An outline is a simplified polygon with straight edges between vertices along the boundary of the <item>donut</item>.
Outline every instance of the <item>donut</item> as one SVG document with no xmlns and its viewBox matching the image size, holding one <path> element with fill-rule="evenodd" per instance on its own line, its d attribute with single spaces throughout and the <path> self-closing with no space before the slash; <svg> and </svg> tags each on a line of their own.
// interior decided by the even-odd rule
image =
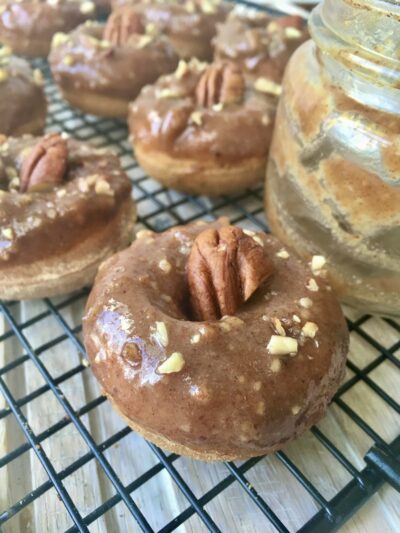
<svg viewBox="0 0 400 533">
<path fill-rule="evenodd" d="M 83 325 L 84 341 L 92 370 L 105 394 L 130 427 L 157 445 L 172 452 L 208 461 L 240 459 L 272 452 L 297 437 L 322 417 L 344 374 L 349 338 L 345 321 L 339 304 L 323 280 L 322 271 L 316 273 L 272 236 L 240 229 L 223 220 L 209 224 L 202 222 L 174 228 L 159 234 L 143 231 L 129 248 L 116 254 L 101 265 L 88 300 Z"/>
<path fill-rule="evenodd" d="M 145 171 L 166 186 L 188 193 L 212 195 L 227 194 L 242 190 L 256 182 L 264 176 L 278 94 L 274 85 L 263 79 L 247 80 L 237 65 L 226 62 L 216 62 L 209 65 L 193 60 L 188 64 L 182 60 L 174 74 L 161 78 L 152 86 L 144 88 L 138 98 L 130 105 L 128 119 L 135 156 Z"/>
<path fill-rule="evenodd" d="M 0 7 L 0 42 L 11 47 L 15 54 L 30 57 L 47 57 L 53 35 L 58 32 L 68 32 L 89 18 L 93 18 L 96 14 L 95 4 L 90 0 L 17 0 L 13 1 L 1 0 Z"/>
<path fill-rule="evenodd" d="M 296 16 L 273 17 L 262 12 L 250 10 L 238 11 L 234 10 L 224 23 L 218 25 L 216 35 L 213 41 L 214 49 L 214 59 L 219 60 L 225 59 L 236 62 L 244 69 L 254 76 L 267 78 L 275 83 L 280 84 L 287 63 L 294 51 L 310 37 L 303 18 Z"/>
<path fill-rule="evenodd" d="M 181 58 L 188 60 L 194 57 L 206 61 L 211 61 L 213 52 L 212 45 L 212 39 L 216 33 L 216 27 L 218 23 L 224 21 L 231 9 L 230 4 L 217 0 L 147 0 L 142 1 L 134 0 L 114 0 L 112 4 L 114 9 L 126 5 L 134 6 L 135 11 L 143 15 L 145 23 L 151 30 L 167 35 Z"/>
<path fill-rule="evenodd" d="M 88 113 L 108 117 L 126 117 L 129 102 L 135 99 L 142 87 L 155 81 L 161 75 L 173 71 L 177 66 L 178 58 L 167 38 L 146 33 L 140 15 L 134 13 L 130 7 L 126 7 L 112 13 L 106 24 L 90 22 L 80 26 L 68 35 L 61 33 L 56 34 L 53 40 L 49 60 L 53 76 L 66 100 L 72 105 Z"/>
<path fill-rule="evenodd" d="M 54 132 L 41 137 L 25 136 L 18 138 L 3 138 L 0 147 L 0 299 L 24 299 L 51 296 L 66 293 L 84 286 L 93 280 L 98 266 L 103 260 L 119 249 L 129 244 L 134 221 L 135 210 L 130 195 L 131 185 L 116 156 L 104 150 L 96 149 L 87 144 L 70 139 Z"/>
<path fill-rule="evenodd" d="M 47 103 L 43 88 L 43 76 L 39 69 L 32 70 L 26 60 L 11 55 L 11 49 L 3 46 L 0 50 L 0 134 L 18 136 L 29 133 L 34 134 L 38 134 L 42 132 L 45 125 L 47 110 Z"/>
</svg>

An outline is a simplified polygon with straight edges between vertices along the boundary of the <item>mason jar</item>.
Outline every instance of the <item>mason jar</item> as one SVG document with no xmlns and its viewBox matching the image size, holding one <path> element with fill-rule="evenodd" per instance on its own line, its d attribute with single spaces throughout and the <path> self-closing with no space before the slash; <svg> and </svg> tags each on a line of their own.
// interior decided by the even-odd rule
<svg viewBox="0 0 400 533">
<path fill-rule="evenodd" d="M 342 300 L 367 312 L 400 316 L 400 2 L 396 0 L 324 0 L 310 15 L 309 27 L 312 39 L 301 46 L 291 58 L 284 78 L 266 180 L 266 203 L 267 215 L 272 231 L 303 256 L 321 255 L 326 258 L 326 267 L 330 282 Z"/>
</svg>

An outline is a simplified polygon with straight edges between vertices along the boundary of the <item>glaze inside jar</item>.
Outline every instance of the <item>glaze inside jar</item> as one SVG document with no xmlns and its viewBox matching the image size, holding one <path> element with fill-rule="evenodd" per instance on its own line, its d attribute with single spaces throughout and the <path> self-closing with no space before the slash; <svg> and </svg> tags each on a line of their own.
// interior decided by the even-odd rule
<svg viewBox="0 0 400 533">
<path fill-rule="evenodd" d="M 313 12 L 310 19 L 310 30 L 313 40 L 306 43 L 297 51 L 288 66 L 284 81 L 282 98 L 279 107 L 267 178 L 266 204 L 270 223 L 275 233 L 305 256 L 316 253 L 326 256 L 330 269 L 331 280 L 342 299 L 367 311 L 391 315 L 400 315 L 400 25 L 400 4 L 389 1 L 366 1 L 361 4 L 350 0 L 325 0 Z"/>
</svg>

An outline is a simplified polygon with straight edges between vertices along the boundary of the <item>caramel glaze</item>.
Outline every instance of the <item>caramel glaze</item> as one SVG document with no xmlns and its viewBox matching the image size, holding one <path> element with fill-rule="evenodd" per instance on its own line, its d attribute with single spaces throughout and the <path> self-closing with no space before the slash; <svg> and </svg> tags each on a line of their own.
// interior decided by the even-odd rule
<svg viewBox="0 0 400 533">
<path fill-rule="evenodd" d="M 96 94 L 109 95 L 116 98 L 134 99 L 144 85 L 154 82 L 160 75 L 173 71 L 178 62 L 178 57 L 165 37 L 156 37 L 152 38 L 146 35 L 136 35 L 132 36 L 129 43 L 123 46 L 114 46 L 102 40 L 104 24 L 90 22 L 77 28 L 67 36 L 59 37 L 53 44 L 49 59 L 53 75 L 56 81 L 63 89 L 88 90 Z M 145 38 L 149 41 L 143 47 L 142 43 Z"/>
<path fill-rule="evenodd" d="M 137 0 L 112 0 L 113 9 L 127 5 L 134 6 L 136 11 L 142 15 L 145 23 L 153 25 L 157 31 L 167 36 L 176 41 L 178 55 L 179 53 L 179 44 L 189 40 L 201 43 L 205 48 L 205 53 L 198 59 L 207 60 L 211 60 L 212 56 L 212 48 L 211 41 L 216 33 L 217 24 L 224 21 L 231 9 L 231 7 L 228 3 L 216 1 L 203 1 L 181 0 L 177 2 L 165 2 L 154 0 L 137 2 Z M 204 6 L 206 3 L 212 8 L 208 12 Z"/>
<path fill-rule="evenodd" d="M 247 86 L 243 101 L 237 104 L 229 104 L 220 109 L 202 107 L 195 103 L 195 89 L 205 65 L 191 62 L 183 76 L 178 78 L 176 73 L 160 78 L 155 85 L 144 88 L 137 99 L 131 104 L 128 119 L 133 141 L 149 148 L 164 151 L 175 157 L 211 157 L 221 164 L 235 162 L 247 157 L 266 156 L 270 143 L 277 99 L 275 96 L 255 91 L 250 80 Z M 191 116 L 197 110 L 201 115 L 201 125 L 196 124 Z M 162 97 L 165 92 L 169 91 L 170 97 Z"/>
<path fill-rule="evenodd" d="M 131 186 L 130 182 L 120 166 L 118 158 L 106 151 L 95 149 L 86 144 L 71 139 L 67 139 L 68 151 L 67 171 L 63 184 L 50 192 L 21 194 L 10 189 L 20 170 L 24 153 L 41 138 L 26 136 L 19 139 L 10 138 L 0 146 L 0 229 L 0 268 L 12 270 L 16 265 L 29 264 L 44 257 L 50 257 L 61 252 L 65 252 L 92 233 L 106 226 L 117 214 L 118 204 L 130 194 Z"/>
<path fill-rule="evenodd" d="M 0 18 L 0 40 L 10 45 L 19 53 L 24 53 L 31 55 L 29 51 L 31 40 L 47 42 L 49 49 L 52 37 L 56 32 L 68 32 L 89 18 L 95 16 L 95 8 L 86 12 L 82 2 L 78 0 L 59 0 L 56 5 L 51 5 L 45 1 L 41 0 L 23 0 L 14 2 L 5 0 L 0 0 L 1 13 Z M 91 5 L 87 1 L 86 6 Z"/>
<path fill-rule="evenodd" d="M 310 268 L 290 252 L 287 258 L 276 256 L 282 245 L 276 238 L 262 233 L 258 234 L 274 266 L 274 273 L 239 310 L 235 317 L 223 317 L 220 321 L 198 322 L 189 320 L 186 263 L 194 238 L 209 225 L 200 222 L 182 227 L 177 227 L 160 234 L 146 232 L 127 249 L 107 260 L 101 267 L 88 301 L 84 321 L 84 339 L 92 369 L 103 389 L 126 419 L 145 433 L 159 436 L 192 450 L 194 456 L 211 458 L 260 455 L 282 445 L 301 433 L 321 417 L 343 377 L 348 343 L 348 333 L 340 307 L 321 278 L 313 275 Z M 299 340 L 297 355 L 271 355 L 266 347 L 275 330 L 271 321 L 273 317 L 279 318 L 288 335 Z M 171 374 L 160 374 L 156 368 L 174 352 L 181 352 L 185 362 L 183 369 Z M 302 337 L 300 331 L 306 321 L 314 321 L 319 329 L 314 339 Z M 164 323 L 168 342 L 157 336 L 157 322 Z M 318 290 L 314 293 L 306 287 L 312 277 L 316 280 Z M 299 300 L 305 297 L 311 299 L 311 306 L 308 310 L 300 305 Z M 210 225 L 217 228 L 227 221 L 221 220 Z"/>
<path fill-rule="evenodd" d="M 294 51 L 310 37 L 301 17 L 290 16 L 278 18 L 259 13 L 253 16 L 246 16 L 233 13 L 225 23 L 219 24 L 217 28 L 217 34 L 213 41 L 214 47 L 214 59 L 229 59 L 239 64 L 251 74 L 268 78 L 276 83 L 280 83 L 287 63 Z"/>
<path fill-rule="evenodd" d="M 38 70 L 32 71 L 28 63 L 23 59 L 12 56 L 4 56 L 0 58 L 0 74 L 4 79 L 0 83 L 0 133 L 7 135 L 11 135 L 17 133 L 39 133 L 44 126 L 47 108 L 47 104 L 45 94 L 42 86 L 43 82 L 41 74 Z M 36 121 L 41 123 L 36 131 L 24 131 L 24 127 L 27 127 Z"/>
</svg>

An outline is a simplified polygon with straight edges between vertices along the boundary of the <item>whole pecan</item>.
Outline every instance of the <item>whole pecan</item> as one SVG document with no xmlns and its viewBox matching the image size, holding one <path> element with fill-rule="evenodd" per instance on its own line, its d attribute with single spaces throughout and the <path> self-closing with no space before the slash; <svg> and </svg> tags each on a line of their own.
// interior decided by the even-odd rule
<svg viewBox="0 0 400 533">
<path fill-rule="evenodd" d="M 272 274 L 273 270 L 272 264 L 266 255 L 263 246 L 239 228 L 232 226 L 226 226 L 219 229 L 208 229 L 200 233 L 195 240 L 188 260 L 187 269 L 188 282 L 192 309 L 195 320 L 216 320 L 225 315 L 233 315 L 242 303 L 248 300 L 264 280 Z"/>
<path fill-rule="evenodd" d="M 20 175 L 20 192 L 33 192 L 42 191 L 51 188 L 56 185 L 62 183 L 66 171 L 67 159 L 67 145 L 65 140 L 57 133 L 52 133 L 45 136 L 33 147 L 29 153 L 23 160 Z"/>
<path fill-rule="evenodd" d="M 135 34 L 143 34 L 145 30 L 140 14 L 136 13 L 132 8 L 128 6 L 117 10 L 110 15 L 104 29 L 103 39 L 111 43 L 116 46 L 120 46 L 126 44 L 131 36 Z"/>
<path fill-rule="evenodd" d="M 245 88 L 244 78 L 239 67 L 233 63 L 225 62 L 217 62 L 208 66 L 203 73 L 196 87 L 196 100 L 198 104 L 204 107 L 210 107 L 219 103 L 226 104 L 236 103 L 242 100 Z"/>
</svg>

